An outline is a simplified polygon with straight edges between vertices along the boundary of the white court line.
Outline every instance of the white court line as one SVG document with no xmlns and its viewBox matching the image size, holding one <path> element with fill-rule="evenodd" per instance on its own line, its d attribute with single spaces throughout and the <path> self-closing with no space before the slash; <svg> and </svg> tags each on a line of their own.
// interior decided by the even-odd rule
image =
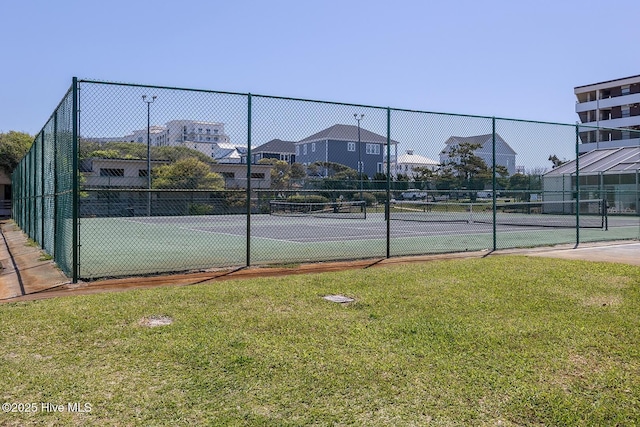
<svg viewBox="0 0 640 427">
<path fill-rule="evenodd" d="M 246 234 L 238 234 L 213 231 L 204 230 L 181 227 L 177 227 L 177 229 L 195 232 L 199 233 L 203 233 L 223 235 L 235 237 L 246 237 Z M 265 237 L 253 236 L 252 234 L 251 239 L 260 239 L 279 242 L 292 243 L 301 244 L 306 242 L 293 241 L 295 240 L 278 239 Z"/>
</svg>

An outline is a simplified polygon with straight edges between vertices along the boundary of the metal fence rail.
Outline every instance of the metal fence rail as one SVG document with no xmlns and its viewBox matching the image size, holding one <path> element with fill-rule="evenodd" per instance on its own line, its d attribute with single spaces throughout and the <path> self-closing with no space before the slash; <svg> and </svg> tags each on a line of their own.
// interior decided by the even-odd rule
<svg viewBox="0 0 640 427">
<path fill-rule="evenodd" d="M 577 243 L 590 241 L 640 238 L 640 176 L 637 168 L 601 171 L 589 169 L 598 159 L 579 157 L 581 142 L 626 137 L 640 148 L 640 132 L 479 116 L 448 114 L 247 94 L 79 80 L 74 77 L 72 85 L 13 174 L 13 218 L 29 237 L 38 243 L 73 280 L 262 264 L 338 260 Z M 606 154 L 623 165 L 640 155 L 623 150 Z"/>
</svg>

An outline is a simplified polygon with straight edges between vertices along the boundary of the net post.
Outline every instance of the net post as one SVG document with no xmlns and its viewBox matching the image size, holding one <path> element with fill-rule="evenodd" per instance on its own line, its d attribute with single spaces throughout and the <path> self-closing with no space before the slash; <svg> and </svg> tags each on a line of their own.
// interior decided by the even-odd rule
<svg viewBox="0 0 640 427">
<path fill-rule="evenodd" d="M 252 97 L 251 93 L 248 93 L 247 98 L 247 173 L 246 196 L 247 209 L 246 214 L 246 267 L 251 266 L 251 190 L 251 143 L 252 133 L 251 135 L 252 125 Z"/>
</svg>

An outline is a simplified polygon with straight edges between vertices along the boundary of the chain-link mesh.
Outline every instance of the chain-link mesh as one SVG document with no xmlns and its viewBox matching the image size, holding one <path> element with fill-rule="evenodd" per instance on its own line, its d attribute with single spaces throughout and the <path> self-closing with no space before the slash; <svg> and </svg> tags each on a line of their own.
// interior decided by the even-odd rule
<svg viewBox="0 0 640 427">
<path fill-rule="evenodd" d="M 481 250 L 640 238 L 640 131 L 414 111 L 243 94 L 86 81 L 80 81 L 67 94 L 13 174 L 13 216 L 25 232 L 51 254 L 64 271 L 75 278 L 95 278 L 263 264 L 322 261 Z"/>
</svg>

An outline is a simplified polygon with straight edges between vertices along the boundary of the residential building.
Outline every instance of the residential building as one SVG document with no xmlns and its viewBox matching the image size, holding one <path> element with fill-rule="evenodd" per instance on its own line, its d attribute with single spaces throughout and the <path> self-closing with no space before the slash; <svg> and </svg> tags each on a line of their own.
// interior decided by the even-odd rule
<svg viewBox="0 0 640 427">
<path fill-rule="evenodd" d="M 80 167 L 84 177 L 83 186 L 89 188 L 146 188 L 148 184 L 147 176 L 147 163 L 145 159 L 119 159 L 93 158 L 83 161 Z M 210 164 L 211 171 L 220 174 L 225 180 L 225 188 L 246 188 L 247 178 L 247 165 L 226 163 L 228 164 Z M 252 165 L 251 170 L 252 177 L 251 184 L 252 188 L 270 188 L 271 184 L 270 165 Z M 166 161 L 154 161 L 150 162 L 152 168 L 169 163 Z"/>
<path fill-rule="evenodd" d="M 488 167 L 491 167 L 493 163 L 493 134 L 480 135 L 467 137 L 451 136 L 445 143 L 445 147 L 439 155 L 441 164 L 456 163 L 461 160 L 455 157 L 451 157 L 450 153 L 453 148 L 463 143 L 476 145 L 480 145 L 479 149 L 474 150 L 474 154 L 484 160 Z M 496 156 L 495 162 L 497 166 L 504 166 L 508 171 L 510 176 L 516 173 L 516 165 L 515 161 L 516 153 L 499 134 L 495 135 L 496 146 L 495 150 Z"/>
<path fill-rule="evenodd" d="M 11 194 L 12 190 L 11 183 L 11 178 L 6 174 L 2 171 L 0 171 L 0 217 L 11 217 Z"/>
<path fill-rule="evenodd" d="M 285 161 L 290 164 L 294 163 L 296 161 L 295 150 L 295 143 L 292 141 L 285 141 L 278 139 L 274 139 L 266 143 L 252 149 L 252 163 L 257 163 L 262 159 L 273 159 Z"/>
<path fill-rule="evenodd" d="M 575 87 L 574 92 L 577 98 L 576 110 L 581 122 L 585 127 L 581 128 L 579 133 L 580 137 L 579 152 L 584 153 L 596 149 L 630 146 L 640 146 L 640 75 L 628 77 Z M 586 127 L 599 127 L 605 129 L 590 129 Z"/>
<path fill-rule="evenodd" d="M 148 184 L 146 159 L 116 159 L 92 158 L 82 162 L 80 169 L 83 175 L 83 194 L 80 206 L 80 216 L 95 216 L 99 217 L 118 216 L 135 216 L 146 215 L 148 207 L 148 193 L 139 189 L 146 189 Z M 232 213 L 232 210 L 221 201 L 229 196 L 216 191 L 210 192 L 168 191 L 156 190 L 151 195 L 152 211 L 154 216 L 188 215 L 192 213 L 195 205 L 207 205 L 212 208 L 204 211 L 214 213 Z M 226 189 L 242 189 L 247 187 L 247 165 L 235 164 L 211 164 L 211 171 L 220 174 L 224 179 Z M 271 187 L 271 165 L 252 165 L 251 170 L 251 187 L 257 189 L 267 189 Z M 166 161 L 152 161 L 152 168 L 169 163 Z M 113 191 L 119 189 L 130 191 Z"/>
<path fill-rule="evenodd" d="M 410 178 L 414 178 L 418 173 L 417 171 L 421 169 L 426 169 L 435 172 L 439 167 L 440 163 L 437 161 L 415 153 L 413 149 L 406 150 L 406 153 L 397 157 L 395 164 L 392 163 L 391 168 L 391 174 L 395 177 L 401 174 L 409 177 Z"/>
<path fill-rule="evenodd" d="M 246 150 L 246 146 L 231 144 L 229 136 L 225 134 L 224 124 L 219 122 L 212 122 L 189 120 L 172 120 L 163 125 L 149 126 L 149 138 L 152 146 L 184 146 L 197 150 L 221 163 L 241 163 L 242 153 Z M 120 139 L 128 142 L 147 143 L 147 128 L 136 130 Z M 99 142 L 106 142 L 119 139 L 117 138 L 93 138 Z"/>
<path fill-rule="evenodd" d="M 330 162 L 343 164 L 357 171 L 361 171 L 369 177 L 373 177 L 377 173 L 384 173 L 384 164 L 387 142 L 387 137 L 353 125 L 336 124 L 295 143 L 295 155 L 296 161 L 305 165 L 309 165 L 315 162 Z M 392 140 L 390 144 L 394 145 L 398 142 Z"/>
</svg>

